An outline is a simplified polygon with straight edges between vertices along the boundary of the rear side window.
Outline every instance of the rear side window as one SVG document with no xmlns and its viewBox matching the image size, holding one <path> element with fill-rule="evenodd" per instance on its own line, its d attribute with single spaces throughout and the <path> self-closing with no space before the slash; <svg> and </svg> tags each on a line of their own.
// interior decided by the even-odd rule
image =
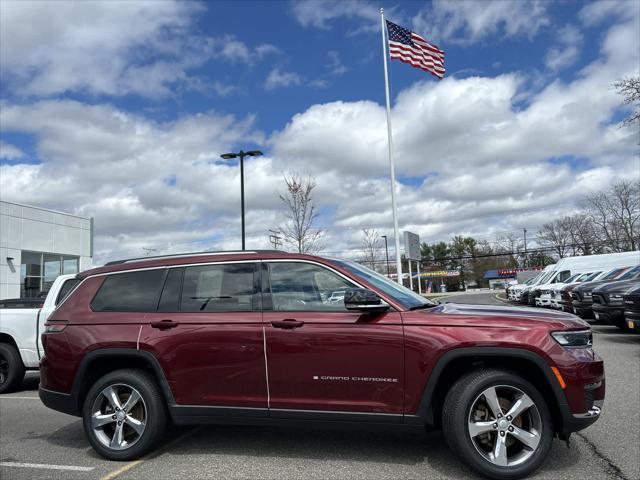
<svg viewBox="0 0 640 480">
<path fill-rule="evenodd" d="M 107 276 L 91 305 L 94 311 L 129 311 L 142 312 L 155 311 L 158 301 L 165 274 L 165 269 L 150 270 L 116 274 Z"/>
<path fill-rule="evenodd" d="M 254 307 L 254 300 L 257 295 L 257 291 L 254 282 L 254 274 L 256 270 L 256 264 L 250 263 L 240 263 L 238 264 L 224 264 L 189 267 L 185 268 L 180 310 L 184 312 L 240 311 L 251 311 Z"/>
<path fill-rule="evenodd" d="M 66 297 L 73 288 L 79 283 L 79 279 L 71 278 L 73 279 L 66 280 L 61 287 L 55 302 L 56 306 L 60 304 Z"/>
</svg>

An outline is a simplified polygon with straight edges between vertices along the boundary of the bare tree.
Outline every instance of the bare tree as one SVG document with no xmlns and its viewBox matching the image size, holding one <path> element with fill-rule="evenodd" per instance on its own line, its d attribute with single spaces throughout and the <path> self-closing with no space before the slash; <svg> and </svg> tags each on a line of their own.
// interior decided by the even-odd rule
<svg viewBox="0 0 640 480">
<path fill-rule="evenodd" d="M 362 243 L 362 250 L 361 263 L 372 269 L 375 269 L 378 263 L 378 259 L 380 258 L 381 238 L 377 230 L 362 229 L 364 235 Z"/>
<path fill-rule="evenodd" d="M 587 214 L 583 213 L 579 213 L 574 215 L 566 217 L 563 220 L 570 236 L 572 255 L 588 255 L 596 253 L 602 253 L 602 248 L 597 239 L 593 224 Z"/>
<path fill-rule="evenodd" d="M 279 197 L 287 209 L 286 215 L 288 220 L 285 224 L 276 229 L 281 235 L 285 243 L 300 253 L 317 253 L 320 249 L 320 239 L 322 235 L 322 230 L 315 228 L 313 223 L 318 219 L 313 199 L 313 191 L 316 186 L 315 181 L 310 177 L 304 178 L 297 174 L 292 174 L 284 177 L 287 189 L 286 194 L 280 194 Z"/>
<path fill-rule="evenodd" d="M 567 223 L 565 219 L 556 219 L 543 225 L 537 233 L 537 241 L 541 246 L 553 249 L 560 259 L 570 254 L 571 244 L 571 236 L 567 227 Z"/>
<path fill-rule="evenodd" d="M 624 100 L 624 104 L 633 105 L 635 109 L 630 116 L 623 121 L 623 125 L 626 126 L 636 123 L 640 123 L 640 76 L 636 77 L 628 77 L 614 83 L 613 85 L 617 93 L 623 96 Z"/>
<path fill-rule="evenodd" d="M 593 223 L 598 238 L 608 251 L 619 252 L 639 249 L 640 245 L 640 183 L 626 180 L 622 180 L 612 186 L 610 190 L 593 194 L 586 197 L 587 210 L 589 218 Z"/>
</svg>

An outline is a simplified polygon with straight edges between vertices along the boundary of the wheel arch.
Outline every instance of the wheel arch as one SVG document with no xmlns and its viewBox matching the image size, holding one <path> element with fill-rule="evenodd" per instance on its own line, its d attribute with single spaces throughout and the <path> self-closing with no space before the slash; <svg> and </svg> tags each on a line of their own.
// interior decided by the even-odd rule
<svg viewBox="0 0 640 480">
<path fill-rule="evenodd" d="M 440 426 L 443 402 L 447 392 L 456 380 L 472 369 L 491 368 L 499 368 L 517 373 L 534 384 L 544 398 L 551 413 L 555 431 L 563 431 L 563 424 L 569 409 L 566 397 L 552 371 L 549 364 L 539 355 L 532 351 L 515 348 L 483 347 L 472 347 L 448 351 L 439 358 L 427 382 L 417 411 L 415 416 L 410 416 L 410 422 L 422 422 L 436 427 Z"/>
<path fill-rule="evenodd" d="M 0 333 L 0 344 L 4 343 L 5 344 L 11 345 L 13 347 L 19 352 L 19 349 L 15 340 L 12 336 L 6 333 Z"/>
<path fill-rule="evenodd" d="M 151 373 L 157 382 L 163 394 L 164 399 L 168 407 L 176 403 L 163 370 L 155 356 L 149 352 L 127 348 L 110 348 L 92 351 L 84 357 L 77 371 L 72 390 L 72 396 L 75 400 L 77 411 L 81 413 L 83 403 L 92 385 L 103 376 L 114 371 L 127 368 L 141 368 Z"/>
</svg>

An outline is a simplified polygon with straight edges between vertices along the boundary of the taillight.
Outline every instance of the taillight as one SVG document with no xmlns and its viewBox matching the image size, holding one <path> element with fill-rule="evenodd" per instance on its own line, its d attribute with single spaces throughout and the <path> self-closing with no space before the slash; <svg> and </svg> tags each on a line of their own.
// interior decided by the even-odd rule
<svg viewBox="0 0 640 480">
<path fill-rule="evenodd" d="M 45 324 L 45 329 L 44 333 L 56 333 L 60 332 L 64 330 L 68 324 L 68 320 L 50 320 L 52 321 L 47 321 Z"/>
</svg>

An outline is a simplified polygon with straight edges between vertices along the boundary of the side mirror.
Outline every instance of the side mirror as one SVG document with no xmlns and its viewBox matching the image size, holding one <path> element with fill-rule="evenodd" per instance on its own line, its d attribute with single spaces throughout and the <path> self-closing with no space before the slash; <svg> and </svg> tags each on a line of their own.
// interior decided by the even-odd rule
<svg viewBox="0 0 640 480">
<path fill-rule="evenodd" d="M 389 305 L 383 302 L 377 294 L 371 290 L 360 288 L 353 288 L 345 291 L 344 298 L 344 302 L 346 310 L 353 310 L 367 312 L 382 312 L 389 309 Z"/>
</svg>

